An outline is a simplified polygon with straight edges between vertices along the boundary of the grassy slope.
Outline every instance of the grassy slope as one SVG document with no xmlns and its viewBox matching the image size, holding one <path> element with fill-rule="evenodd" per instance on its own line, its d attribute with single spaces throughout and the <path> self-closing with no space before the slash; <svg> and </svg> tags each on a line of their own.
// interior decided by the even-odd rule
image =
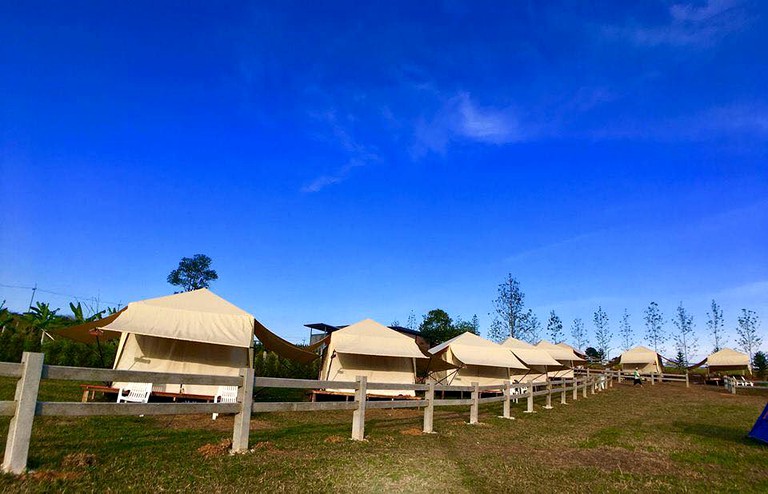
<svg viewBox="0 0 768 494">
<path fill-rule="evenodd" d="M 369 410 L 366 442 L 347 441 L 351 426 L 351 412 L 284 413 L 254 415 L 250 442 L 254 450 L 246 455 L 203 457 L 196 448 L 230 437 L 233 418 L 224 416 L 214 423 L 209 417 L 40 418 L 36 421 L 30 455 L 30 467 L 39 473 L 22 478 L 0 475 L 0 491 L 123 491 L 130 487 L 134 491 L 186 490 L 224 492 L 280 491 L 291 492 L 500 492 L 524 490 L 530 492 L 619 492 L 623 491 L 730 492 L 768 492 L 768 447 L 744 439 L 766 400 L 766 396 L 732 396 L 710 389 L 672 385 L 636 388 L 624 384 L 607 392 L 547 411 L 538 407 L 535 415 L 522 414 L 523 403 L 515 407 L 516 421 L 499 420 L 500 404 L 481 407 L 481 426 L 467 426 L 468 409 L 438 409 L 435 420 L 436 435 L 420 435 L 421 414 L 408 410 Z M 43 400 L 78 400 L 80 388 L 70 383 L 45 382 Z M 95 467 L 62 467 L 66 455 L 82 452 L 95 455 Z M 12 383 L 0 379 L 0 399 L 12 398 Z M 9 419 L 0 417 L 0 441 L 4 444 Z"/>
</svg>

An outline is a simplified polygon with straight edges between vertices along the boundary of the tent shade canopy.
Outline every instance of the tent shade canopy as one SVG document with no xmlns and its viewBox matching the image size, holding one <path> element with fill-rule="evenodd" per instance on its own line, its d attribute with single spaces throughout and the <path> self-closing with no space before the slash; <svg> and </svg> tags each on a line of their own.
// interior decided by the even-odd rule
<svg viewBox="0 0 768 494">
<path fill-rule="evenodd" d="M 378 323 L 370 319 L 367 319 L 330 333 L 321 369 L 320 379 L 332 381 L 354 381 L 357 376 L 365 376 L 369 382 L 386 383 L 415 384 L 416 378 L 416 360 L 429 359 L 421 351 L 413 338 Z M 377 390 L 371 389 L 370 394 L 393 396 L 415 396 L 415 390 Z M 327 387 L 326 391 L 347 393 L 353 390 Z"/>
<path fill-rule="evenodd" d="M 572 349 L 557 345 L 545 340 L 541 340 L 535 347 L 548 352 L 552 358 L 562 363 L 565 362 L 583 362 L 585 360 L 577 355 Z"/>
<path fill-rule="evenodd" d="M 750 360 L 748 355 L 728 348 L 721 349 L 723 350 L 715 352 L 707 357 L 706 363 L 710 370 L 748 370 L 751 372 Z"/>
<path fill-rule="evenodd" d="M 524 342 L 509 338 L 502 343 L 503 347 L 507 348 L 523 363 L 529 367 L 533 366 L 546 367 L 551 370 L 558 369 L 562 367 L 561 363 L 551 357 L 549 353 Z"/>
<path fill-rule="evenodd" d="M 521 362 L 507 349 L 500 345 L 484 339 L 472 333 L 466 332 L 458 336 L 429 350 L 431 354 L 437 355 L 445 351 L 450 348 L 453 355 L 465 365 L 472 365 L 494 367 L 498 367 L 510 369 L 527 369 L 525 365 Z"/>
<path fill-rule="evenodd" d="M 653 350 L 643 346 L 637 346 L 624 352 L 620 356 L 620 364 L 624 370 L 637 368 L 640 372 L 647 373 L 653 372 L 662 374 L 663 370 L 659 354 Z"/>
</svg>

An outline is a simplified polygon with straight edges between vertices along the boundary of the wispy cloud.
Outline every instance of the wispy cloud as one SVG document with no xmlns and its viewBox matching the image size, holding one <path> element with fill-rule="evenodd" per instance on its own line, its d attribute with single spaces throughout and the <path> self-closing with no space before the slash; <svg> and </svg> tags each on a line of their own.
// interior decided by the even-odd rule
<svg viewBox="0 0 768 494">
<path fill-rule="evenodd" d="M 668 10 L 668 21 L 663 25 L 647 26 L 634 24 L 620 26 L 612 25 L 604 27 L 603 33 L 611 38 L 622 38 L 640 46 L 656 46 L 667 45 L 681 47 L 685 46 L 694 47 L 705 47 L 717 42 L 727 35 L 743 28 L 749 20 L 745 10 L 739 2 L 734 0 L 710 0 L 702 4 L 682 3 L 672 4 Z"/>
<path fill-rule="evenodd" d="M 464 141 L 498 145 L 526 141 L 534 135 L 534 126 L 523 123 L 518 111 L 511 107 L 498 108 L 490 106 L 480 106 L 468 92 L 461 92 L 446 100 L 433 117 L 419 119 L 415 127 L 415 139 L 414 154 L 419 157 L 427 152 L 444 153 L 449 143 L 456 141 Z"/>
<path fill-rule="evenodd" d="M 597 231 L 577 235 L 516 253 L 504 259 L 506 263 L 511 263 L 529 260 L 529 259 L 552 254 L 567 248 L 572 248 L 577 245 L 583 244 L 597 238 L 605 232 Z"/>
<path fill-rule="evenodd" d="M 380 156 L 373 147 L 362 144 L 353 138 L 350 132 L 339 122 L 335 112 L 331 111 L 320 114 L 313 114 L 314 117 L 321 120 L 327 124 L 331 131 L 331 140 L 338 145 L 349 157 L 347 162 L 330 173 L 321 175 L 313 179 L 300 190 L 306 193 L 313 193 L 318 192 L 325 188 L 342 182 L 347 179 L 353 169 L 359 168 L 380 160 Z"/>
</svg>

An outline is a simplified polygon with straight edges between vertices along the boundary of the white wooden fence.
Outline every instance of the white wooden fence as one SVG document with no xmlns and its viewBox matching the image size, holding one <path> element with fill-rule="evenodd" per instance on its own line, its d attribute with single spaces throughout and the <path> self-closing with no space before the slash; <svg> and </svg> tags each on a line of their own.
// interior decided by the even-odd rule
<svg viewBox="0 0 768 494">
<path fill-rule="evenodd" d="M 502 418 L 512 419 L 511 401 L 526 400 L 525 413 L 534 413 L 534 398 L 544 397 L 544 409 L 551 409 L 553 397 L 560 396 L 560 404 L 566 404 L 569 392 L 572 400 L 605 390 L 622 377 L 619 371 L 592 372 L 569 379 L 481 386 L 474 382 L 471 386 L 451 386 L 435 384 L 413 384 L 369 383 L 363 375 L 350 382 L 254 377 L 253 369 L 242 368 L 239 376 L 197 375 L 136 371 L 67 367 L 44 365 L 44 355 L 39 353 L 24 353 L 21 363 L 0 363 L 0 376 L 18 378 L 14 401 L 0 401 L 0 416 L 11 416 L 2 469 L 6 472 L 21 473 L 26 467 L 34 416 L 162 415 L 205 414 L 212 413 L 235 414 L 232 444 L 233 453 L 248 450 L 251 413 L 289 411 L 352 410 L 353 414 L 351 438 L 362 441 L 365 434 L 365 418 L 367 409 L 394 408 L 423 408 L 423 431 L 432 434 L 435 406 L 469 406 L 469 424 L 478 424 L 480 404 L 502 403 Z M 151 382 L 155 384 L 176 383 L 230 386 L 238 386 L 237 403 L 137 403 L 123 404 L 99 402 L 42 402 L 37 398 L 41 379 L 84 381 Z M 266 388 L 320 389 L 347 389 L 354 392 L 354 401 L 332 402 L 253 402 L 253 387 Z M 404 390 L 423 392 L 423 399 L 373 401 L 366 398 L 370 390 Z M 436 392 L 470 392 L 470 398 L 436 399 Z M 482 393 L 498 395 L 483 397 Z"/>
</svg>

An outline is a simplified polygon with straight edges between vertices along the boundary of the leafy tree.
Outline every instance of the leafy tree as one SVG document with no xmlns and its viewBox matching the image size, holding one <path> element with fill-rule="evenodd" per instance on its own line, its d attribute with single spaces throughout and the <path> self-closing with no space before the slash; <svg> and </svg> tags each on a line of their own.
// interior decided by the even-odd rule
<svg viewBox="0 0 768 494">
<path fill-rule="evenodd" d="M 3 300 L 0 304 L 0 332 L 4 329 L 6 325 L 10 324 L 13 320 L 13 318 L 8 310 L 5 306 L 6 300 Z"/>
<path fill-rule="evenodd" d="M 525 296 L 521 289 L 518 281 L 509 274 L 506 280 L 498 286 L 498 296 L 493 302 L 495 311 L 494 318 L 489 331 L 489 338 L 495 341 L 502 341 L 508 337 L 520 338 L 521 326 L 521 318 L 523 317 L 524 301 Z"/>
<path fill-rule="evenodd" d="M 585 351 L 587 358 L 590 363 L 601 363 L 604 359 L 605 356 L 603 352 L 593 347 L 587 347 Z"/>
<path fill-rule="evenodd" d="M 604 311 L 600 305 L 594 314 L 593 319 L 595 327 L 595 339 L 598 345 L 598 349 L 602 354 L 604 360 L 609 360 L 611 348 L 610 346 L 612 337 L 609 326 L 609 320 L 605 311 Z"/>
<path fill-rule="evenodd" d="M 556 314 L 554 310 L 551 310 L 549 316 L 547 323 L 547 331 L 553 343 L 557 344 L 564 341 L 563 324 L 560 318 Z"/>
<path fill-rule="evenodd" d="M 619 334 L 621 338 L 622 345 L 622 349 L 625 351 L 631 348 L 634 344 L 633 334 L 631 326 L 629 320 L 629 315 L 627 310 L 625 307 L 619 327 Z"/>
<path fill-rule="evenodd" d="M 683 306 L 681 301 L 676 311 L 676 316 L 672 321 L 673 325 L 678 329 L 674 336 L 676 349 L 678 350 L 678 355 L 682 356 L 681 365 L 685 366 L 690 365 L 690 358 L 692 354 L 696 352 L 698 346 L 694 331 L 693 316 L 689 314 Z"/>
<path fill-rule="evenodd" d="M 765 353 L 761 351 L 757 351 L 752 359 L 753 369 L 756 375 L 757 375 L 761 378 L 765 378 L 768 371 L 768 358 Z"/>
<path fill-rule="evenodd" d="M 91 315 L 87 317 L 84 316 L 84 312 L 80 302 L 78 302 L 77 305 L 69 302 L 70 310 L 72 311 L 74 318 L 74 322 L 77 324 L 81 324 L 92 321 L 100 319 L 105 312 L 105 311 L 96 312 Z"/>
<path fill-rule="evenodd" d="M 714 299 L 711 302 L 711 308 L 709 312 L 707 312 L 708 319 L 707 324 L 708 330 L 714 341 L 714 352 L 721 350 L 726 341 L 726 337 L 724 333 L 724 323 L 723 312 Z"/>
<path fill-rule="evenodd" d="M 651 302 L 644 313 L 644 317 L 646 329 L 645 338 L 657 353 L 663 350 L 662 345 L 666 341 L 666 337 L 663 331 L 663 316 L 656 302 Z"/>
<path fill-rule="evenodd" d="M 455 334 L 457 335 L 465 332 L 469 332 L 478 335 L 480 334 L 479 321 L 475 314 L 471 319 L 467 321 L 463 320 L 460 316 L 456 318 L 456 320 L 453 325 Z"/>
<path fill-rule="evenodd" d="M 684 353 L 680 350 L 677 351 L 676 358 L 675 367 L 680 370 L 684 370 L 687 366 L 686 358 L 685 357 Z"/>
<path fill-rule="evenodd" d="M 441 343 L 461 334 L 463 331 L 456 328 L 450 316 L 443 309 L 433 309 L 425 315 L 419 329 L 423 337 L 433 345 Z"/>
<path fill-rule="evenodd" d="M 579 318 L 575 318 L 572 324 L 571 331 L 571 335 L 573 343 L 575 344 L 576 348 L 580 350 L 585 348 L 588 344 L 588 340 L 587 333 L 583 321 Z"/>
<path fill-rule="evenodd" d="M 181 287 L 183 291 L 189 291 L 209 287 L 210 282 L 219 279 L 216 271 L 210 268 L 212 262 L 211 258 L 203 254 L 196 254 L 192 258 L 184 257 L 179 263 L 178 267 L 170 272 L 167 278 L 168 283 L 175 286 Z"/>
<path fill-rule="evenodd" d="M 540 339 L 541 325 L 535 313 L 529 308 L 526 313 L 521 316 L 518 322 L 518 327 L 517 338 L 528 342 L 533 343 Z"/>
<path fill-rule="evenodd" d="M 750 360 L 752 360 L 754 353 L 762 343 L 762 339 L 758 333 L 760 322 L 759 318 L 753 310 L 742 309 L 742 314 L 738 318 L 738 327 L 736 328 L 737 338 L 737 342 L 740 348 L 746 352 L 750 356 Z"/>
</svg>

